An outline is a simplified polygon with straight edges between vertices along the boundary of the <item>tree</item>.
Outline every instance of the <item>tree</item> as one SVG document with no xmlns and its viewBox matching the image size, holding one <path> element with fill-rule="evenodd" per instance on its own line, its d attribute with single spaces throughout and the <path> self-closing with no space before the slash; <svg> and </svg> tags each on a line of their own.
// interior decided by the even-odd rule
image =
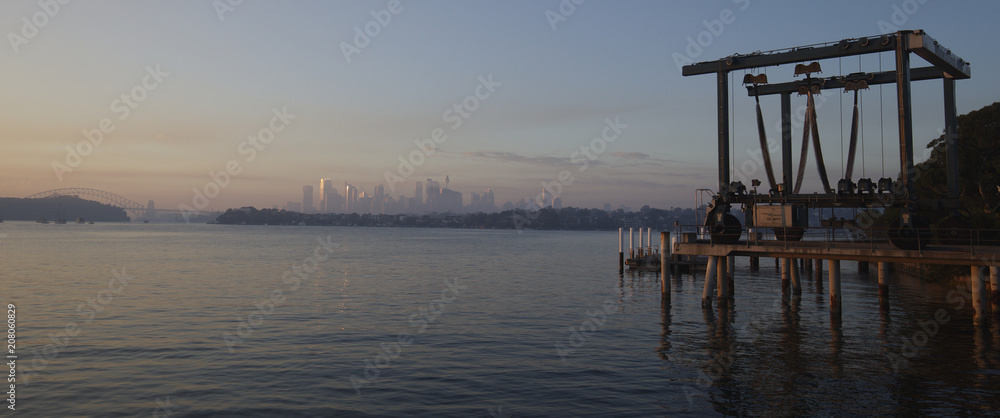
<svg viewBox="0 0 1000 418">
<path fill-rule="evenodd" d="M 960 198 L 961 207 L 968 213 L 974 226 L 982 228 L 1000 228 L 1000 147 L 1000 101 L 957 117 L 958 129 L 957 147 L 958 151 Z M 946 153 L 945 138 L 943 134 L 929 143 L 927 147 L 933 150 L 928 160 L 916 165 L 917 176 L 915 186 L 918 196 L 922 198 L 942 198 L 947 196 Z"/>
</svg>

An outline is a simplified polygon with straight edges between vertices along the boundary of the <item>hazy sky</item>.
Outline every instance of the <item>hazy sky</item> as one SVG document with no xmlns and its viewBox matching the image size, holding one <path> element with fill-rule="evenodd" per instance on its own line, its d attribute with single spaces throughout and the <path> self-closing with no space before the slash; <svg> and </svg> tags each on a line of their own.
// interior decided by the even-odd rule
<svg viewBox="0 0 1000 418">
<path fill-rule="evenodd" d="M 7 41 L 0 49 L 1 195 L 18 197 L 61 187 L 88 187 L 110 191 L 141 202 L 154 198 L 161 209 L 192 203 L 196 189 L 214 194 L 210 172 L 232 171 L 216 178 L 226 186 L 207 205 L 216 209 L 247 205 L 263 207 L 301 199 L 301 187 L 327 177 L 372 191 L 379 183 L 412 197 L 415 180 L 451 178 L 451 187 L 467 195 L 492 187 L 499 202 L 534 196 L 544 183 L 558 182 L 562 169 L 572 173 L 572 183 L 564 178 L 561 193 L 566 205 L 694 206 L 694 188 L 716 188 L 715 76 L 681 77 L 674 59 L 683 54 L 701 62 L 726 56 L 878 34 L 893 22 L 906 29 L 922 29 L 972 64 L 973 79 L 958 81 L 958 112 L 964 114 L 1000 99 L 996 26 L 1000 2 L 890 1 L 585 1 L 401 1 L 81 1 L 42 1 L 0 1 L 0 27 Z M 864 92 L 865 175 L 878 179 L 884 154 L 887 177 L 898 171 L 894 89 L 882 91 L 885 124 L 879 122 L 879 88 Z M 841 137 L 849 135 L 851 96 L 827 90 L 819 121 L 831 178 L 841 178 Z M 915 137 L 918 151 L 943 128 L 940 80 L 914 83 Z M 757 143 L 752 101 L 737 87 L 734 118 L 737 168 Z M 879 70 L 879 56 L 825 61 L 823 76 Z M 764 111 L 769 130 L 777 119 L 777 97 L 765 98 Z M 767 69 L 772 82 L 792 81 L 791 66 Z M 814 169 L 810 167 L 806 190 L 819 189 Z M 414 141 L 430 144 L 438 134 L 433 153 L 422 151 Z M 893 55 L 884 54 L 882 69 L 893 69 Z M 400 171 L 400 156 L 418 164 Z M 618 131 L 613 141 L 592 140 Z M 86 155 L 70 155 L 68 145 Z M 84 130 L 99 144 L 91 147 Z M 914 66 L 926 65 L 914 55 Z M 795 108 L 805 99 L 793 97 Z"/>
</svg>

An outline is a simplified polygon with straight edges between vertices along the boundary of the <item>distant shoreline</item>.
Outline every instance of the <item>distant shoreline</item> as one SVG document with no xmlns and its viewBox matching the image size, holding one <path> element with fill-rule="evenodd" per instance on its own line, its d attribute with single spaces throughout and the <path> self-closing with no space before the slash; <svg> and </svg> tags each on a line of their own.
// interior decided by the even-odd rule
<svg viewBox="0 0 1000 418">
<path fill-rule="evenodd" d="M 247 208 L 230 209 L 216 218 L 213 223 L 227 225 L 266 225 L 349 226 L 424 228 L 488 229 L 509 230 L 527 229 L 540 230 L 611 231 L 630 226 L 672 231 L 675 221 L 682 225 L 695 224 L 695 210 L 678 208 L 670 210 L 657 209 L 646 206 L 639 211 L 625 211 L 621 209 L 608 212 L 598 209 L 564 208 L 559 209 L 545 208 L 535 211 L 516 209 L 492 213 L 407 215 L 403 214 L 388 215 L 382 214 L 306 214 L 284 210 Z"/>
</svg>

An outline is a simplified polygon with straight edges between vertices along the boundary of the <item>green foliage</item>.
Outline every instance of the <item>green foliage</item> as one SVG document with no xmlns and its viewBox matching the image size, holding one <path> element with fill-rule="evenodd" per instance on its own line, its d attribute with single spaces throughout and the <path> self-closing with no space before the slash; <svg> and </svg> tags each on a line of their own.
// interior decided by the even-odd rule
<svg viewBox="0 0 1000 418">
<path fill-rule="evenodd" d="M 973 226 L 988 229 L 1000 228 L 1000 101 L 980 109 L 957 117 L 959 135 L 957 139 L 960 193 L 960 203 Z M 943 135 L 927 144 L 931 152 L 930 158 L 916 166 L 917 174 L 915 185 L 918 195 L 922 198 L 943 198 L 947 196 L 946 153 L 945 137 Z"/>
</svg>

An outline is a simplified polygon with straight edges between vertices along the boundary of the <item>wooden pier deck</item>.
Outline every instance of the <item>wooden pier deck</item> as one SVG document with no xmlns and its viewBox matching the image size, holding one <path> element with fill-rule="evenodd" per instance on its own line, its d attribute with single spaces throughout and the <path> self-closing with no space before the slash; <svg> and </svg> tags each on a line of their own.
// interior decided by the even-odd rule
<svg viewBox="0 0 1000 418">
<path fill-rule="evenodd" d="M 682 239 L 665 248 L 664 256 L 698 257 L 707 257 L 703 303 L 710 305 L 714 293 L 720 299 L 731 297 L 735 284 L 731 276 L 733 257 L 744 256 L 752 259 L 773 258 L 780 261 L 782 291 L 801 294 L 801 287 L 798 260 L 804 260 L 811 267 L 815 263 L 817 275 L 822 274 L 822 260 L 827 260 L 831 313 L 839 313 L 841 305 L 840 262 L 845 260 L 877 263 L 880 302 L 888 309 L 888 271 L 892 263 L 939 264 L 970 266 L 970 285 L 975 323 L 985 323 L 990 310 L 1000 315 L 1000 246 L 976 245 L 979 241 L 970 240 L 969 245 L 927 245 L 918 250 L 899 249 L 888 242 L 871 238 L 867 240 L 836 240 L 837 235 L 828 231 L 823 238 L 794 242 L 759 239 L 749 241 L 744 240 L 731 244 L 717 244 L 707 240 L 687 239 Z M 664 240 L 669 243 L 668 233 L 663 232 Z"/>
<path fill-rule="evenodd" d="M 992 246 L 976 246 L 972 245 L 963 247 L 930 245 L 921 250 L 901 250 L 886 242 L 869 242 L 815 241 L 785 242 L 769 240 L 759 240 L 755 242 L 741 241 L 731 245 L 713 244 L 706 239 L 688 243 L 680 242 L 674 244 L 673 253 L 681 255 L 708 256 L 737 256 L 806 259 L 841 260 L 930 264 L 940 264 L 980 266 L 1000 265 L 1000 247 Z"/>
</svg>

